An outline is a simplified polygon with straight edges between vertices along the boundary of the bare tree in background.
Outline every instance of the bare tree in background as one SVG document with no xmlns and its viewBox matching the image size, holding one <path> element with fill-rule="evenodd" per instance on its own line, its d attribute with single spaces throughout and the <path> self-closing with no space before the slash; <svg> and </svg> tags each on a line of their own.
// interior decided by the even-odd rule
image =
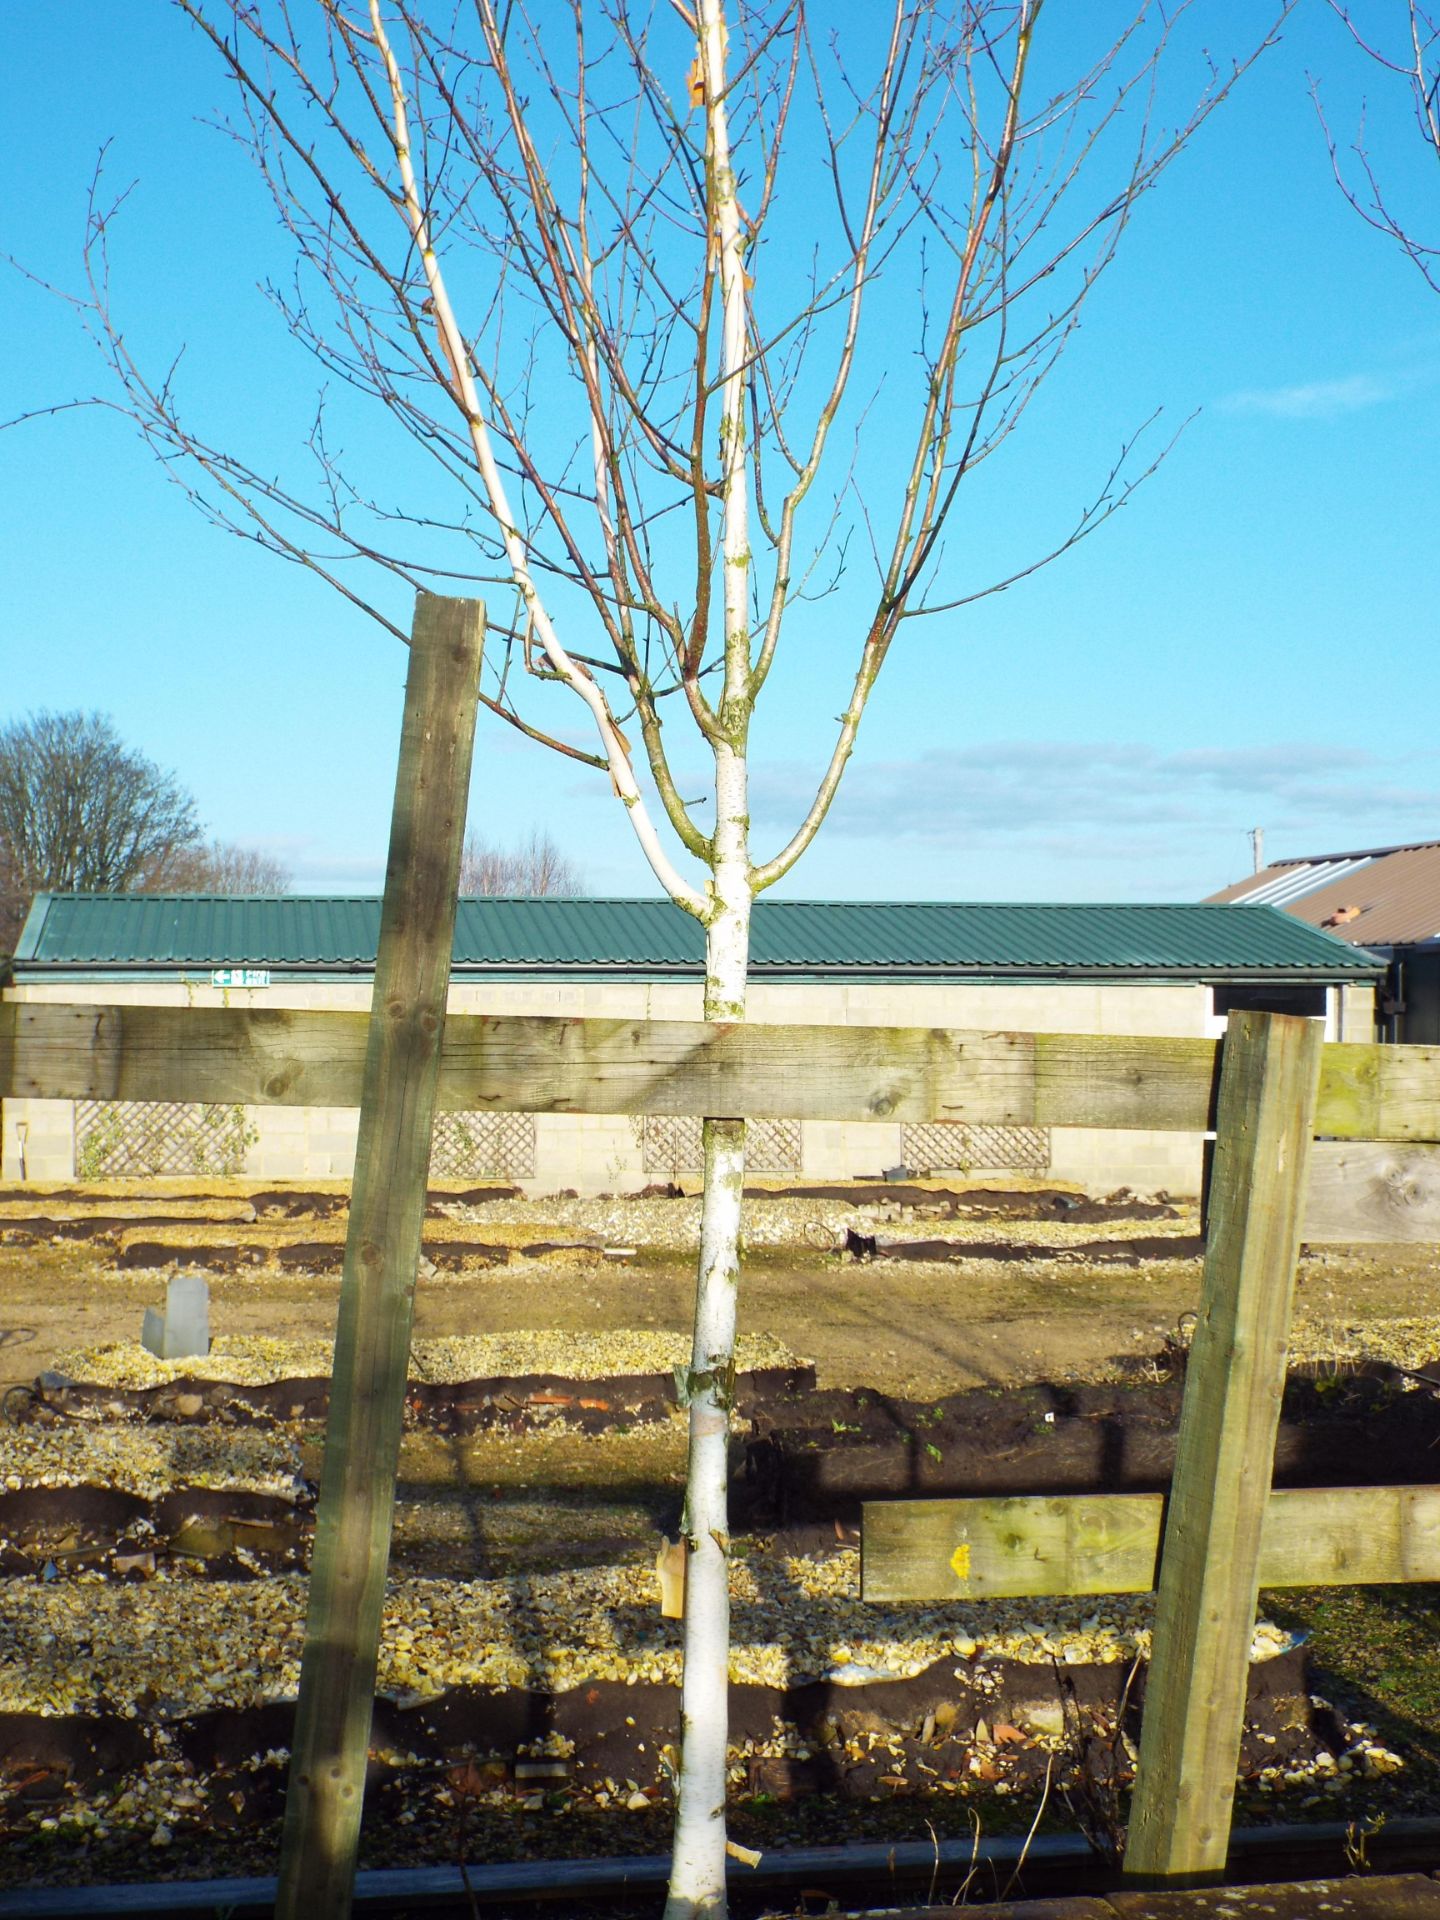
<svg viewBox="0 0 1440 1920">
<path fill-rule="evenodd" d="M 153 882 L 147 882 L 145 891 L 154 891 L 240 895 L 271 895 L 289 892 L 293 884 L 293 873 L 283 860 L 262 851 L 216 840 L 178 852 Z"/>
<path fill-rule="evenodd" d="M 0 841 L 0 982 L 4 978 L 7 961 L 14 952 L 33 895 L 23 884 L 6 846 Z"/>
<path fill-rule="evenodd" d="M 97 713 L 41 711 L 0 728 L 0 954 L 12 953 L 32 897 L 39 892 L 179 892 L 264 893 L 288 891 L 292 877 L 281 860 L 219 841 L 204 842 L 193 799 L 176 777 L 124 743 L 110 718 Z"/>
<path fill-rule="evenodd" d="M 197 847 L 202 835 L 193 800 L 175 777 L 123 742 L 110 719 L 97 713 L 41 711 L 0 728 L 0 868 L 5 875 L 7 920 L 14 923 L 32 894 L 41 891 L 127 891 L 152 885 L 175 859 Z"/>
<path fill-rule="evenodd" d="M 1330 4 L 1360 48 L 1394 84 L 1393 90 L 1405 97 L 1419 137 L 1440 167 L 1440 12 L 1415 0 L 1368 0 L 1362 12 L 1333 0 Z M 1336 180 L 1352 206 L 1372 226 L 1398 243 L 1432 289 L 1440 293 L 1440 221 L 1436 221 L 1427 240 L 1387 194 L 1370 155 L 1363 123 L 1345 161 L 1322 109 L 1321 114 Z"/>
<path fill-rule="evenodd" d="M 250 150 L 288 235 L 294 261 L 270 294 L 279 318 L 326 372 L 304 470 L 277 480 L 271 459 L 213 443 L 134 357 L 107 290 L 111 206 L 92 200 L 83 314 L 122 389 L 117 400 L 208 517 L 317 573 L 404 640 L 369 576 L 439 591 L 478 588 L 515 612 L 492 622 L 483 702 L 508 723 L 594 770 L 620 802 L 661 887 L 706 928 L 705 1018 L 744 1018 L 752 900 L 792 870 L 828 814 L 881 668 L 908 621 L 961 609 L 1035 571 L 1104 524 L 1161 457 L 1129 439 L 1067 524 L 1046 531 L 1013 510 L 1008 560 L 980 573 L 994 533 L 946 552 L 961 491 L 1008 442 L 1067 343 L 1136 206 L 1272 32 L 1222 68 L 1207 63 L 1177 115 L 1160 108 L 1184 3 L 1065 8 L 1054 44 L 1040 31 L 1045 0 L 908 0 L 811 12 L 803 0 L 709 0 L 433 7 L 420 0 L 178 0 L 234 79 L 238 112 L 226 130 Z M 669 1918 L 723 1915 L 729 1618 L 726 1454 L 733 1386 L 744 1123 L 704 1123 L 705 1190 L 691 1370 L 682 1756 Z M 772 672 L 791 672 L 815 715 L 837 715 L 810 800 L 773 848 L 751 845 L 751 716 Z M 340 458 L 352 404 L 398 429 L 395 458 L 366 476 Z M 304 1913 L 303 1866 L 282 1860 L 282 1913 Z M 564 700 L 591 727 L 590 746 L 569 738 Z"/>
<path fill-rule="evenodd" d="M 584 890 L 583 878 L 577 865 L 562 853 L 548 834 L 532 833 L 528 840 L 513 848 L 495 848 L 473 832 L 466 836 L 462 852 L 459 886 L 461 896 L 579 896 Z"/>
</svg>

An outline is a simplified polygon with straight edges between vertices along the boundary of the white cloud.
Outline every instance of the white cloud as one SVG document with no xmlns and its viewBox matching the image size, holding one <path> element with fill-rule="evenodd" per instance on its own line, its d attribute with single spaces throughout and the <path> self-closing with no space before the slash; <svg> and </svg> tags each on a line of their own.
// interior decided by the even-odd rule
<svg viewBox="0 0 1440 1920">
<path fill-rule="evenodd" d="M 1352 746 L 1304 742 L 1165 752 L 1140 742 L 1010 741 L 925 752 L 911 760 L 852 765 L 825 830 L 832 841 L 876 839 L 940 848 L 1011 849 L 1022 860 L 1040 854 L 1133 860 L 1142 853 L 1161 862 L 1181 842 L 1264 823 L 1273 853 L 1320 851 L 1327 845 L 1440 830 L 1440 788 L 1426 777 L 1408 784 L 1402 765 Z M 812 783 L 800 767 L 757 768 L 752 784 L 752 807 L 762 844 L 791 829 L 808 802 Z"/>
<path fill-rule="evenodd" d="M 1366 409 L 1396 397 L 1396 386 L 1369 374 L 1358 374 L 1338 379 L 1275 387 L 1242 390 L 1225 397 L 1220 404 L 1225 411 L 1298 420 L 1326 420 Z"/>
<path fill-rule="evenodd" d="M 385 866 L 383 855 L 376 854 L 347 854 L 330 851 L 312 842 L 308 851 L 281 855 L 292 870 L 298 888 L 313 890 L 333 888 L 338 891 L 377 891 L 383 886 Z"/>
</svg>

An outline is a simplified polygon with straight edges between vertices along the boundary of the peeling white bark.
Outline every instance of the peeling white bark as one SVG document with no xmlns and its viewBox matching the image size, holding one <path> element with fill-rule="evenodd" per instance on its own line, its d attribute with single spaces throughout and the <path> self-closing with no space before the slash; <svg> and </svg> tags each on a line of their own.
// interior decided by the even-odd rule
<svg viewBox="0 0 1440 1920">
<path fill-rule="evenodd" d="M 403 209 L 424 269 L 438 337 L 465 419 L 478 472 L 527 614 L 553 671 L 590 709 L 616 792 L 628 811 L 634 832 L 656 876 L 676 902 L 699 915 L 704 902 L 665 852 L 638 785 L 627 746 L 594 675 L 569 657 L 529 567 L 528 552 L 509 498 L 463 335 L 453 310 L 412 160 L 405 82 L 385 30 L 380 0 L 369 0 L 371 31 L 387 75 L 393 118 L 392 139 L 403 190 Z"/>
<path fill-rule="evenodd" d="M 690 1380 L 690 1429 L 684 1533 L 687 1549 L 681 1763 L 671 1877 L 664 1920 L 722 1920 L 727 1913 L 725 1804 L 730 1626 L 729 1584 L 728 1445 L 733 1388 L 745 1147 L 744 1119 L 708 1117 L 704 1125 L 705 1180 Z M 733 1022 L 744 1018 L 752 897 L 748 855 L 747 774 L 744 756 L 723 745 L 716 752 L 717 821 L 714 908 L 707 929 L 706 1019 Z"/>
<path fill-rule="evenodd" d="M 728 1726 L 729 1608 L 728 1442 L 733 1386 L 745 1148 L 744 1118 L 707 1116 L 704 1125 L 705 1183 L 690 1382 L 690 1427 L 685 1526 L 687 1570 L 680 1776 L 670 1884 L 664 1920 L 724 1920 L 727 1914 L 725 1793 Z M 707 932 L 706 1020 L 737 1021 L 744 1019 L 753 888 L 749 851 L 747 737 L 754 692 L 749 633 L 749 503 L 745 424 L 746 321 L 742 222 L 730 152 L 726 95 L 727 34 L 723 0 L 700 0 L 698 26 L 707 122 L 706 168 L 712 243 L 718 250 L 722 318 L 720 404 L 723 534 L 724 683 L 714 747 L 716 805 Z"/>
</svg>

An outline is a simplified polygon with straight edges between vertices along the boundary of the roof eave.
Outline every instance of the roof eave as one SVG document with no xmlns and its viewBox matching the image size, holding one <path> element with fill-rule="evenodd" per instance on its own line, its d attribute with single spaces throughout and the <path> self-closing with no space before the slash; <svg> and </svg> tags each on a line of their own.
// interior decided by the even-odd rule
<svg viewBox="0 0 1440 1920">
<path fill-rule="evenodd" d="M 1169 967 L 1150 965 L 1006 965 L 993 963 L 920 965 L 751 963 L 751 984 L 799 984 L 880 981 L 885 983 L 1062 984 L 1070 981 L 1121 984 L 1354 984 L 1381 979 L 1389 966 L 1387 958 L 1375 955 L 1352 966 L 1290 964 L 1270 967 L 1252 965 Z M 452 982 L 607 981 L 702 983 L 705 969 L 698 963 L 626 962 L 548 964 L 506 961 L 490 963 L 461 963 L 451 968 Z M 209 961 L 174 962 L 32 961 L 22 968 L 16 958 L 15 985 L 70 981 L 77 984 L 137 979 L 180 984 L 223 964 Z M 372 961 L 275 962 L 264 963 L 272 983 L 366 981 L 374 976 Z"/>
</svg>

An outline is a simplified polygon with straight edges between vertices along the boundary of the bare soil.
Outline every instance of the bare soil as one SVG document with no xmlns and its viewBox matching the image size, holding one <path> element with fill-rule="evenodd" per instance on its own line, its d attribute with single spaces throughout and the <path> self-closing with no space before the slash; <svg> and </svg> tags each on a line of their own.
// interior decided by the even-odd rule
<svg viewBox="0 0 1440 1920">
<path fill-rule="evenodd" d="M 741 1321 L 815 1364 L 819 1384 L 809 1411 L 821 1444 L 787 1452 L 792 1535 L 760 1550 L 809 1554 L 854 1544 L 849 1510 L 860 1492 L 892 1492 L 893 1444 L 879 1429 L 898 1405 L 1005 1388 L 990 1407 L 932 1406 L 916 1473 L 965 1472 L 1015 1455 L 1017 1482 L 1055 1476 L 1054 1449 L 1098 1432 L 1096 1392 L 1154 1398 L 1154 1460 L 1134 1456 L 1137 1485 L 1167 1471 L 1178 1385 L 1175 1338 L 1199 1301 L 1201 1224 L 1193 1207 L 1027 1189 L 962 1192 L 906 1189 L 752 1195 Z M 330 1335 L 338 1302 L 345 1187 L 197 1181 L 0 1192 L 0 1391 L 31 1382 L 71 1349 L 137 1339 L 144 1307 L 163 1301 L 166 1267 L 122 1265 L 135 1248 L 210 1271 L 212 1332 L 301 1340 Z M 497 1809 L 483 1753 L 494 1729 L 442 1724 L 400 1707 L 393 1744 L 421 1756 L 375 1781 L 378 1818 L 366 1823 L 366 1860 L 664 1849 L 668 1818 L 656 1756 L 673 1731 L 674 1700 L 662 1689 L 604 1685 L 569 1696 L 451 1695 L 445 1713 L 520 1712 L 501 1746 L 559 1730 L 577 1741 L 571 1783 L 505 1775 L 510 1800 Z M 396 1571 L 438 1580 L 649 1561 L 680 1493 L 684 1422 L 667 1418 L 594 1436 L 567 1429 L 456 1435 L 412 1425 L 405 1435 L 395 1542 Z M 1407 1587 L 1266 1597 L 1270 1616 L 1311 1634 L 1309 1680 L 1297 1660 L 1257 1670 L 1285 1694 L 1255 1722 L 1240 1817 L 1320 1819 L 1440 1806 L 1440 1718 L 1431 1591 Z M 951 1668 L 942 1697 L 919 1675 L 894 1697 L 793 1702 L 796 1737 L 782 1752 L 764 1745 L 778 1703 L 755 1697 L 755 1752 L 734 1807 L 736 1836 L 758 1845 L 870 1835 L 969 1832 L 970 1799 L 935 1797 L 927 1783 L 955 1765 L 1008 1795 L 983 1799 L 987 1828 L 1029 1824 L 1047 1763 L 1018 1699 L 987 1704 L 988 1741 Z M 497 1189 L 434 1193 L 426 1243 L 441 1256 L 419 1284 L 415 1333 L 422 1338 L 549 1329 L 596 1338 L 622 1327 L 684 1333 L 690 1324 L 696 1206 L 685 1196 L 528 1203 Z M 82 1748 L 40 1752 L 37 1738 L 143 1737 L 131 1722 L 60 1722 L 32 1713 L 0 1717 L 0 1782 L 10 1793 L 14 1879 L 144 1878 L 159 1866 L 151 1820 L 128 1816 L 107 1844 L 52 1838 L 32 1813 L 81 1803 Z M 270 1866 L 288 1726 L 232 1714 L 188 1729 L 227 1746 L 185 1758 L 212 1780 L 205 1823 L 174 1823 L 164 1871 Z M 1440 1266 L 1427 1248 L 1317 1250 L 1301 1260 L 1296 1319 L 1312 1357 L 1354 1322 L 1403 1324 L 1440 1354 Z M 309 1515 L 189 1496 L 149 1503 L 150 1549 L 180 1555 L 200 1578 L 237 1578 L 241 1547 L 260 1581 L 305 1562 Z M 32 1580 L 38 1554 L 83 1559 L 136 1524 L 142 1502 L 88 1489 L 63 1496 L 20 1487 L 3 1516 L 14 1539 L 3 1573 Z M 1314 1721 L 1311 1685 L 1406 1757 L 1398 1777 L 1347 1777 L 1342 1802 L 1303 1790 L 1276 1802 L 1255 1769 L 1339 1740 Z M 1363 1479 L 1373 1478 L 1385 1426 L 1359 1398 L 1331 1421 Z M 610 1806 L 571 1805 L 567 1793 L 603 1766 L 622 1781 Z M 319 1479 L 320 1428 L 294 1427 L 310 1479 Z M 1117 1775 L 1091 1772 L 1106 1819 L 1118 1818 Z M 1406 1442 L 1417 1475 L 1437 1456 L 1429 1429 Z M 1123 1683 L 1123 1670 L 1075 1669 L 1097 1688 Z M 1123 1716 L 1108 1691 L 1093 1703 L 1120 1734 Z M 889 1411 L 840 1399 L 858 1388 L 893 1403 Z M 1412 1420 L 1437 1405 L 1425 1394 L 1398 1411 Z M 1052 1806 L 1046 1821 L 1085 1823 L 1075 1808 Z M 547 1722 L 560 1700 L 585 1726 Z M 128 1778 L 139 1755 L 117 1751 L 112 1768 Z M 1002 1447 L 992 1427 L 1021 1419 Z"/>
<path fill-rule="evenodd" d="M 1153 1352 L 1197 1306 L 1201 1267 L 1194 1257 L 1089 1263 L 1065 1249 L 1028 1248 L 1020 1260 L 997 1234 L 996 1256 L 948 1262 L 855 1260 L 801 1246 L 755 1246 L 745 1262 L 741 1313 L 747 1329 L 773 1334 L 816 1364 L 822 1387 L 867 1386 L 917 1399 L 967 1388 L 1111 1378 L 1117 1365 Z M 686 1332 L 691 1318 L 693 1255 L 683 1248 L 641 1249 L 632 1260 L 596 1265 L 593 1258 L 468 1267 L 422 1280 L 417 1296 L 416 1333 L 422 1337 L 545 1328 L 597 1334 L 618 1326 Z M 117 1268 L 115 1247 L 102 1237 L 7 1243 L 0 1232 L 0 1387 L 32 1379 L 68 1348 L 137 1338 L 144 1307 L 163 1301 L 163 1273 Z M 1395 1316 L 1440 1315 L 1440 1266 L 1428 1248 L 1397 1247 L 1316 1251 L 1302 1260 L 1296 1318 L 1301 1325 Z M 338 1271 L 289 1271 L 262 1266 L 213 1275 L 211 1321 L 214 1333 L 314 1338 L 332 1331 L 338 1300 Z"/>
</svg>

